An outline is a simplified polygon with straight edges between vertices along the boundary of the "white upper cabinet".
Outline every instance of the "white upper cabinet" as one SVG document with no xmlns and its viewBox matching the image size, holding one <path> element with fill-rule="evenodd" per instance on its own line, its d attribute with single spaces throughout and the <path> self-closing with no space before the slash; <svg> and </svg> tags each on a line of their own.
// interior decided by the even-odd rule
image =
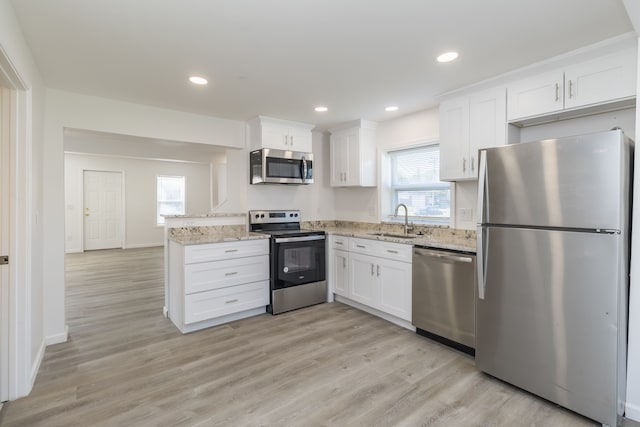
<svg viewBox="0 0 640 427">
<path fill-rule="evenodd" d="M 364 120 L 358 120 L 330 130 L 330 154 L 331 158 L 330 165 L 331 187 L 376 187 L 376 136 L 375 131 L 377 123 Z"/>
<path fill-rule="evenodd" d="M 249 141 L 251 150 L 256 150 L 262 148 L 267 148 L 291 151 L 306 152 L 312 152 L 312 135 L 311 130 L 315 125 L 266 117 L 262 116 L 258 116 L 248 122 Z"/>
<path fill-rule="evenodd" d="M 516 122 L 520 120 L 583 108 L 589 106 L 604 105 L 614 102 L 635 97 L 636 93 L 636 55 L 634 50 L 627 50 L 597 58 L 514 82 L 507 87 L 507 101 L 508 109 L 507 118 L 509 122 Z"/>
<path fill-rule="evenodd" d="M 463 96 L 444 100 L 440 103 L 440 180 L 445 181 L 453 181 L 477 179 L 478 159 L 478 150 L 484 148 L 505 145 L 506 141 L 506 114 L 505 87 L 497 87 Z"/>
</svg>

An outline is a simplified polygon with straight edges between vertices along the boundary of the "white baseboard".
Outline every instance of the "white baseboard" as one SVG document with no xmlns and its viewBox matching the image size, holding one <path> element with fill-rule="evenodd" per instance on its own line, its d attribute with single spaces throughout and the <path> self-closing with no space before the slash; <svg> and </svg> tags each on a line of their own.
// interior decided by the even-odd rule
<svg viewBox="0 0 640 427">
<path fill-rule="evenodd" d="M 415 332 L 416 328 L 409 322 L 405 320 L 373 308 L 339 295 L 335 294 L 334 300 L 353 307 L 366 312 L 373 315 L 384 319 L 399 326 Z"/>
<path fill-rule="evenodd" d="M 634 404 L 632 404 L 628 402 L 626 402 L 625 409 L 625 417 L 631 420 L 640 422 L 640 405 Z"/>
<path fill-rule="evenodd" d="M 63 333 L 58 334 L 45 337 L 44 344 L 47 346 L 55 344 L 62 343 L 66 342 L 68 339 L 68 325 L 65 325 L 65 329 Z"/>
<path fill-rule="evenodd" d="M 66 255 L 67 254 L 76 253 L 81 253 L 84 251 L 81 249 L 68 249 L 70 250 L 65 250 Z"/>
<path fill-rule="evenodd" d="M 159 242 L 157 243 L 153 243 L 133 244 L 129 244 L 124 247 L 124 249 L 144 248 L 151 247 L 159 247 L 164 246 L 164 242 Z"/>
<path fill-rule="evenodd" d="M 35 361 L 32 366 L 31 371 L 30 383 L 29 392 L 33 387 L 42 361 L 44 356 L 45 350 L 45 341 L 43 340 L 38 350 Z"/>
</svg>

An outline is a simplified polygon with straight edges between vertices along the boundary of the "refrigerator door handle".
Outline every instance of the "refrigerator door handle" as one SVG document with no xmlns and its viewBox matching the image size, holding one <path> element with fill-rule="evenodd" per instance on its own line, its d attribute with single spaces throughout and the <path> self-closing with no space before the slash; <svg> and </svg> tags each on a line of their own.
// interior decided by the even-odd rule
<svg viewBox="0 0 640 427">
<path fill-rule="evenodd" d="M 477 270 L 477 275 L 478 297 L 481 301 L 485 299 L 485 284 L 486 286 L 485 277 L 485 243 L 488 243 L 488 238 L 486 242 L 484 237 L 485 229 L 483 226 L 477 226 L 477 262 L 476 266 Z"/>
<path fill-rule="evenodd" d="M 483 224 L 486 222 L 487 204 L 486 197 L 487 199 L 486 188 L 486 177 L 487 173 L 486 162 L 486 150 L 481 150 L 479 154 L 480 156 L 479 160 L 478 181 L 478 205 L 477 209 L 478 221 L 479 224 Z"/>
</svg>

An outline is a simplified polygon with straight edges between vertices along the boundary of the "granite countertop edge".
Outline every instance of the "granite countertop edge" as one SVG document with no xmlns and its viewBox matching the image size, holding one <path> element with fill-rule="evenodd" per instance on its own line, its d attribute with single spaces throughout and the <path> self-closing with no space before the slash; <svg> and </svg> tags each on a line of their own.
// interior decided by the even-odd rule
<svg viewBox="0 0 640 427">
<path fill-rule="evenodd" d="M 271 236 L 265 234 L 250 232 L 225 232 L 225 233 L 206 235 L 173 236 L 169 236 L 169 240 L 184 245 L 194 245 L 214 243 L 218 243 L 253 240 L 267 239 Z"/>
<path fill-rule="evenodd" d="M 385 236 L 376 236 L 371 234 L 376 231 L 370 231 L 342 229 L 325 229 L 325 233 L 329 234 L 360 238 L 404 244 L 408 244 L 408 245 L 450 250 L 463 252 L 476 253 L 475 240 L 472 245 L 462 245 L 454 243 L 448 243 L 426 236 L 407 239 Z"/>
<path fill-rule="evenodd" d="M 211 213 L 195 214 L 171 215 L 164 215 L 165 218 L 177 218 L 181 219 L 190 218 L 198 218 L 221 217 L 246 217 L 248 213 L 223 213 L 209 212 Z"/>
</svg>

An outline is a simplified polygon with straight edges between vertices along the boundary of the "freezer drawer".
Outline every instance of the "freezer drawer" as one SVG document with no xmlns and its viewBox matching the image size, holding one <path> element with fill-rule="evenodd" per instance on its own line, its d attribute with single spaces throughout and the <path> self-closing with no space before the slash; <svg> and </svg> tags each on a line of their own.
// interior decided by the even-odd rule
<svg viewBox="0 0 640 427">
<path fill-rule="evenodd" d="M 422 330 L 470 348 L 475 348 L 475 300 L 474 296 L 475 282 L 475 256 L 470 254 L 450 252 L 416 247 L 413 251 L 412 278 L 412 324 Z"/>
</svg>

